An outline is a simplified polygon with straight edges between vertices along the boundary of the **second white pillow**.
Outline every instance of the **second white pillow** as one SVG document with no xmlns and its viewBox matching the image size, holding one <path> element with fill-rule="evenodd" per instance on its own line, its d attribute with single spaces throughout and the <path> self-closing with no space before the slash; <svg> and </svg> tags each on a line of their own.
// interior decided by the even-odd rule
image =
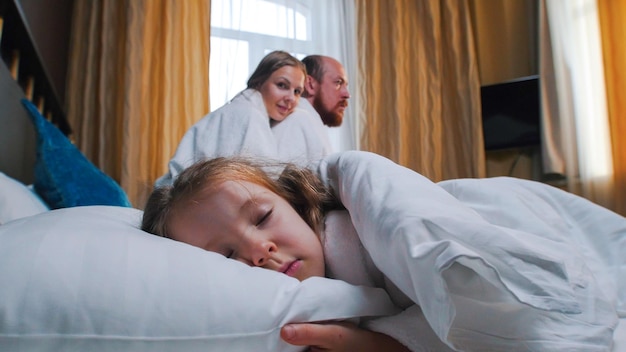
<svg viewBox="0 0 626 352">
<path fill-rule="evenodd" d="M 49 210 L 48 207 L 34 191 L 19 181 L 1 172 L 0 173 L 0 225 L 16 219 L 41 213 Z"/>
</svg>

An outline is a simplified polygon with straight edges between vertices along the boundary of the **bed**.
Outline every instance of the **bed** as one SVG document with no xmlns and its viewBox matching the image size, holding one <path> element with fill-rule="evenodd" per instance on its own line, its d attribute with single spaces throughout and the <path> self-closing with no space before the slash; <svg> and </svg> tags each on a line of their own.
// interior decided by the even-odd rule
<svg viewBox="0 0 626 352">
<path fill-rule="evenodd" d="M 59 112 L 45 104 L 55 97 L 43 99 L 28 90 L 12 72 L 11 65 L 3 60 L 0 64 L 0 141 L 3 152 L 0 156 L 0 326 L 0 350 L 17 351 L 300 351 L 279 340 L 279 328 L 286 323 L 296 321 L 351 320 L 355 322 L 396 315 L 400 311 L 384 290 L 327 278 L 314 278 L 301 282 L 277 273 L 248 266 L 185 244 L 147 234 L 137 228 L 143 212 L 132 207 L 119 185 L 86 159 L 73 145 L 68 137 L 72 130 Z M 349 211 L 347 224 L 357 232 L 376 264 L 408 294 L 424 294 L 420 280 L 424 276 L 410 277 L 411 271 L 393 270 L 402 255 L 389 255 L 411 247 L 412 235 L 387 238 L 385 246 L 376 246 L 376 237 L 410 230 L 413 226 L 393 217 L 386 223 L 371 223 L 385 214 L 399 214 L 411 207 L 430 207 L 433 203 L 418 203 L 429 192 L 434 192 L 428 200 L 444 199 L 441 204 L 449 212 L 450 195 L 475 205 L 470 209 L 462 208 L 473 216 L 481 213 L 482 203 L 467 189 L 480 190 L 479 185 L 451 182 L 435 185 L 409 171 L 373 155 L 349 152 L 340 157 L 333 156 L 320 164 L 320 173 L 341 196 Z M 615 300 L 623 299 L 626 277 L 624 261 L 614 257 L 626 256 L 626 235 L 617 224 L 613 239 L 596 239 L 614 252 L 606 258 L 614 265 L 602 279 L 617 291 Z M 464 307 L 453 305 L 457 312 L 426 295 L 418 298 L 440 335 L 450 331 L 450 319 Z M 405 180 L 413 195 L 391 203 L 381 199 L 363 199 L 363 189 L 396 190 L 398 180 Z M 626 351 L 626 326 L 622 300 L 617 316 L 620 323 L 613 333 L 613 351 Z M 419 222 L 439 226 L 441 219 L 431 218 Z M 441 285 L 442 274 L 433 274 L 431 283 Z M 598 261 L 592 269 L 603 270 L 606 263 Z M 376 191 L 373 197 L 387 197 L 389 193 Z M 12 32 L 2 32 L 4 43 Z M 505 179 L 499 187 L 510 187 Z M 559 309 L 570 309 L 566 302 Z M 561 270 L 557 263 L 552 269 Z"/>
</svg>

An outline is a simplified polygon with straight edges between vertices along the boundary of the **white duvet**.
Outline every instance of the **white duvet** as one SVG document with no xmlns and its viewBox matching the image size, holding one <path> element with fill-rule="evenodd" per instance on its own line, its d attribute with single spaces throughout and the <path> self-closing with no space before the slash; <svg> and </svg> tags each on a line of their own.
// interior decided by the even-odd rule
<svg viewBox="0 0 626 352">
<path fill-rule="evenodd" d="M 510 178 L 450 180 L 436 184 L 416 173 L 375 154 L 363 152 L 345 152 L 326 157 L 320 165 L 319 174 L 337 193 L 349 212 L 351 221 L 368 258 L 354 259 L 354 267 L 370 260 L 380 272 L 416 304 L 391 322 L 402 323 L 414 318 L 427 321 L 433 332 L 452 349 L 470 351 L 610 351 L 618 316 L 624 317 L 626 310 L 626 219 L 581 198 L 541 183 Z M 396 325 L 395 337 L 415 350 L 428 349 L 414 340 L 422 332 Z M 343 265 L 345 275 L 350 275 L 350 264 Z M 333 261 L 333 252 L 329 251 L 326 259 Z M 423 322 L 415 321 L 413 327 L 420 327 Z"/>
</svg>

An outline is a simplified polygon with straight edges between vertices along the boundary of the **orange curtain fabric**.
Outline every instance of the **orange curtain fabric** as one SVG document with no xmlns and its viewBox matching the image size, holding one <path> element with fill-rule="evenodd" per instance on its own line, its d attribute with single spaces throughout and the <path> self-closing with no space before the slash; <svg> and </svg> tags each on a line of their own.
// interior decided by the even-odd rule
<svg viewBox="0 0 626 352">
<path fill-rule="evenodd" d="M 607 101 L 612 147 L 614 179 L 615 211 L 626 216 L 626 142 L 623 137 L 626 133 L 626 100 L 623 96 L 626 91 L 626 71 L 623 67 L 626 63 L 626 1 L 598 0 L 598 6 L 599 20 L 601 32 Z"/>
<path fill-rule="evenodd" d="M 166 166 L 186 130 L 209 111 L 209 88 L 210 0 L 179 1 L 173 0 L 137 0 L 127 1 L 105 0 L 76 0 L 75 4 L 67 90 L 68 117 L 75 131 L 74 136 L 76 144 L 91 161 L 121 184 L 135 207 L 142 209 L 155 180 L 166 171 Z"/>
<path fill-rule="evenodd" d="M 356 0 L 358 64 L 359 74 L 362 78 L 357 88 L 361 98 L 362 124 L 361 149 L 381 154 L 436 181 L 453 178 L 470 177 L 483 177 L 485 173 L 485 162 L 480 103 L 480 83 L 470 16 L 470 6 L 467 0 L 394 0 Z"/>
</svg>

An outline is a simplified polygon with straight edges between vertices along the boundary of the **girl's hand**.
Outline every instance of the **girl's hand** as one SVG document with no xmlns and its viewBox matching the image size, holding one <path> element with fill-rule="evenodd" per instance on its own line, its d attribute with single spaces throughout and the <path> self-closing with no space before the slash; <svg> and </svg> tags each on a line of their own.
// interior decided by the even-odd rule
<svg viewBox="0 0 626 352">
<path fill-rule="evenodd" d="M 331 323 L 309 323 L 289 324 L 284 326 L 281 330 L 281 338 L 289 344 L 300 346 L 310 346 L 310 352 L 319 351 L 350 352 L 355 351 L 366 352 L 370 351 L 375 352 L 383 351 L 396 352 L 410 352 L 409 349 L 394 339 L 384 334 L 362 329 L 353 324 L 344 322 L 333 322 Z"/>
</svg>

